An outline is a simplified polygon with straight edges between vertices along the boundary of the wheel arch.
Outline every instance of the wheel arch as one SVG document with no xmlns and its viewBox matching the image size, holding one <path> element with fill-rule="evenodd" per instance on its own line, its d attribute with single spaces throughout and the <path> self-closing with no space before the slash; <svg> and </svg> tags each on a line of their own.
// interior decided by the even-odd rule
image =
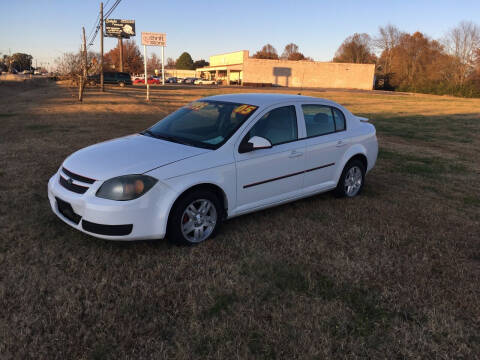
<svg viewBox="0 0 480 360">
<path fill-rule="evenodd" d="M 218 185 L 211 182 L 204 182 L 190 186 L 180 193 L 170 207 L 167 219 L 169 219 L 172 210 L 181 198 L 194 191 L 199 190 L 205 190 L 213 192 L 219 199 L 223 205 L 223 215 L 222 213 L 223 218 L 226 218 L 228 213 L 228 198 L 224 190 Z"/>
<path fill-rule="evenodd" d="M 364 146 L 360 144 L 356 144 L 348 149 L 345 153 L 342 159 L 341 166 L 337 167 L 336 180 L 337 184 L 343 171 L 346 165 L 351 161 L 355 159 L 359 159 L 364 165 L 366 172 L 368 168 L 368 162 L 367 151 Z"/>
</svg>

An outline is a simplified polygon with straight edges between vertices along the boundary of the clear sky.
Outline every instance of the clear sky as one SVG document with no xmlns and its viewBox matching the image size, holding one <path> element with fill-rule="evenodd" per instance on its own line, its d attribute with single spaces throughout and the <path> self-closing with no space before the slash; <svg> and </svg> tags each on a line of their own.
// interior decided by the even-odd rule
<svg viewBox="0 0 480 360">
<path fill-rule="evenodd" d="M 202 58 L 208 60 L 209 55 L 245 49 L 253 53 L 267 43 L 271 43 L 280 54 L 286 44 L 293 42 L 300 46 L 300 51 L 318 61 L 328 61 L 332 59 L 337 48 L 346 37 L 356 32 L 376 35 L 379 26 L 391 23 L 408 32 L 421 31 L 433 38 L 441 38 L 447 30 L 455 26 L 462 20 L 480 22 L 480 0 L 471 1 L 453 0 L 402 0 L 362 1 L 346 0 L 340 1 L 302 0 L 211 0 L 201 1 L 179 0 L 123 0 L 109 18 L 135 19 L 136 23 L 136 42 L 140 44 L 140 32 L 146 31 L 167 33 L 166 57 L 176 58 L 184 51 L 188 51 L 195 61 Z M 64 52 L 78 50 L 81 43 L 81 27 L 85 26 L 88 37 L 98 15 L 100 0 L 1 0 L 0 25 L 0 53 L 24 52 L 33 55 L 39 64 L 49 62 L 52 67 L 53 60 Z M 105 53 L 116 45 L 116 39 L 105 38 Z M 98 36 L 91 49 L 99 52 L 99 41 Z M 149 54 L 153 51 L 160 55 L 159 48 L 149 48 Z M 105 9 L 109 9 L 116 0 L 110 0 Z"/>
</svg>

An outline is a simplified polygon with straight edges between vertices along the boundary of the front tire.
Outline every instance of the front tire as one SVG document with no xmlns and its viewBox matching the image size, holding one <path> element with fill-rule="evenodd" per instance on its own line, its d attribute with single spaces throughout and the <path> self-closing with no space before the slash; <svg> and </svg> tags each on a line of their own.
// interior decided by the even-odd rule
<svg viewBox="0 0 480 360">
<path fill-rule="evenodd" d="M 340 177 L 339 181 L 335 190 L 335 195 L 338 197 L 354 197 L 360 193 L 363 188 L 364 184 L 365 174 L 365 166 L 361 161 L 357 160 L 353 160 L 348 162 L 343 171 Z"/>
<path fill-rule="evenodd" d="M 174 205 L 170 214 L 167 230 L 167 236 L 169 240 L 181 245 L 195 245 L 208 239 L 215 236 L 223 217 L 223 208 L 220 200 L 217 195 L 207 190 L 198 189 L 186 194 L 179 199 Z"/>
</svg>

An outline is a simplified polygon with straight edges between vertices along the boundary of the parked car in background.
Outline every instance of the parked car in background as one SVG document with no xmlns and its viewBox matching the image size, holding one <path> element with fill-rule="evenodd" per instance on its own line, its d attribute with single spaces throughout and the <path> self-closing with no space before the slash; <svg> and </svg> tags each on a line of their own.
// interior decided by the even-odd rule
<svg viewBox="0 0 480 360">
<path fill-rule="evenodd" d="M 151 77 L 147 79 L 147 83 L 151 85 L 156 84 L 160 84 L 160 80 L 159 80 L 155 78 Z M 145 84 L 145 80 L 140 78 L 138 78 L 133 81 L 133 84 Z"/>
<path fill-rule="evenodd" d="M 166 79 L 165 82 L 168 83 L 177 83 L 177 78 L 175 77 L 170 77 Z"/>
<path fill-rule="evenodd" d="M 201 79 L 196 79 L 194 83 L 194 84 L 203 85 L 212 85 L 216 84 L 216 82 L 215 80 Z"/>
<path fill-rule="evenodd" d="M 117 84 L 121 86 L 130 85 L 132 85 L 132 82 L 130 74 L 123 72 L 104 72 L 104 84 Z M 91 85 L 95 85 L 100 83 L 100 74 L 96 74 L 94 75 L 88 76 L 88 83 Z"/>
<path fill-rule="evenodd" d="M 52 210 L 61 220 L 76 229 L 97 237 L 117 240 L 158 239 L 166 235 L 172 240 L 186 244 L 200 243 L 214 235 L 223 220 L 334 189 L 337 196 L 352 198 L 361 193 L 367 173 L 375 166 L 378 150 L 375 127 L 365 118 L 357 117 L 337 103 L 321 98 L 282 94 L 249 93 L 212 96 L 195 101 L 169 115 L 148 129 L 139 133 L 90 146 L 70 155 L 48 182 L 48 196 Z"/>
<path fill-rule="evenodd" d="M 187 79 L 186 77 L 183 83 L 188 84 L 194 84 L 197 79 L 198 81 L 198 78 L 192 77 L 188 77 Z"/>
</svg>

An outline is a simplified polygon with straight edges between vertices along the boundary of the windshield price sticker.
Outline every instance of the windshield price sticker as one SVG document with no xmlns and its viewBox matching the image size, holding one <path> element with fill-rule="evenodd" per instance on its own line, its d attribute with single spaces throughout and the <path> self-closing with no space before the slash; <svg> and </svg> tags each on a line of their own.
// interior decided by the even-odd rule
<svg viewBox="0 0 480 360">
<path fill-rule="evenodd" d="M 249 114 L 257 108 L 256 106 L 248 105 L 244 104 L 237 107 L 232 111 L 235 113 L 237 113 L 243 115 L 247 115 Z"/>
<path fill-rule="evenodd" d="M 194 102 L 190 104 L 189 103 L 188 108 L 192 110 L 197 111 L 203 108 L 209 104 L 206 102 Z"/>
</svg>

